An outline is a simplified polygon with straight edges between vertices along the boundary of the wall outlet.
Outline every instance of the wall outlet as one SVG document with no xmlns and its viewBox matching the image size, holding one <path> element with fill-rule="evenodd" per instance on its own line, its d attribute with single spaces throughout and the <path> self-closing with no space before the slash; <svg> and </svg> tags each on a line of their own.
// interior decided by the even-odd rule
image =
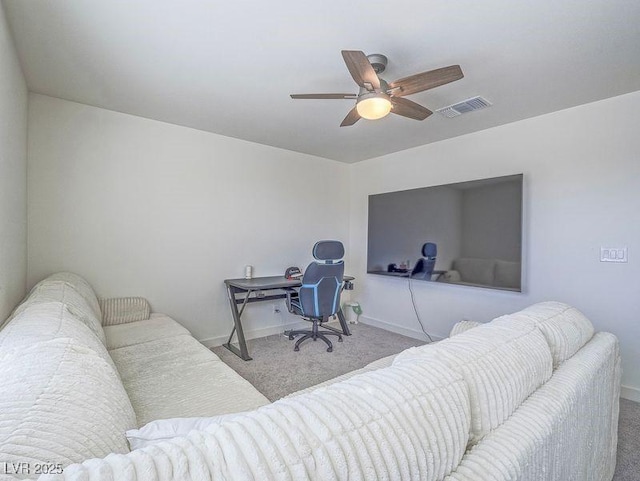
<svg viewBox="0 0 640 481">
<path fill-rule="evenodd" d="M 600 261 L 605 262 L 628 263 L 627 247 L 621 247 L 616 248 L 606 247 L 600 247 Z"/>
</svg>

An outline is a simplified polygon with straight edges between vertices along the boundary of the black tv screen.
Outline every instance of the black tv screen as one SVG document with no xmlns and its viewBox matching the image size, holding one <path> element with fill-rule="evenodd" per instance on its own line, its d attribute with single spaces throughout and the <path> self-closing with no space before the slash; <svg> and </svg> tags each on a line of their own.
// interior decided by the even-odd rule
<svg viewBox="0 0 640 481">
<path fill-rule="evenodd" d="M 500 177 L 379 194 L 369 195 L 367 273 L 453 284 L 520 291 L 522 283 L 522 220 L 523 174 Z"/>
</svg>

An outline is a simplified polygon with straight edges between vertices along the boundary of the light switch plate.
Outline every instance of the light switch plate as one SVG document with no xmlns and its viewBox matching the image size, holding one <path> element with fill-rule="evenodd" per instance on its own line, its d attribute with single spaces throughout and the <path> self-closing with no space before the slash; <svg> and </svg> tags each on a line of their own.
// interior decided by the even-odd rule
<svg viewBox="0 0 640 481">
<path fill-rule="evenodd" d="M 626 263 L 628 262 L 627 247 L 600 247 L 600 262 L 607 262 Z"/>
</svg>

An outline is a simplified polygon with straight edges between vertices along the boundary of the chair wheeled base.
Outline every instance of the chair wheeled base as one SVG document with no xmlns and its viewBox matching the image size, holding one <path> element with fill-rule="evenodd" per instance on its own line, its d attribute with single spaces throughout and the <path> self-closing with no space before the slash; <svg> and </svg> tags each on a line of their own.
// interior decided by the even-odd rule
<svg viewBox="0 0 640 481">
<path fill-rule="evenodd" d="M 328 345 L 327 352 L 333 352 L 333 345 L 326 336 L 329 335 L 338 336 L 338 342 L 343 342 L 342 336 L 340 333 L 329 331 L 321 331 L 318 329 L 319 325 L 318 320 L 312 319 L 308 319 L 313 323 L 312 330 L 294 330 L 288 331 L 289 340 L 293 340 L 294 336 L 301 335 L 303 336 L 297 340 L 294 347 L 294 351 L 299 351 L 301 343 L 308 339 L 312 339 L 314 341 L 320 339 Z"/>
</svg>

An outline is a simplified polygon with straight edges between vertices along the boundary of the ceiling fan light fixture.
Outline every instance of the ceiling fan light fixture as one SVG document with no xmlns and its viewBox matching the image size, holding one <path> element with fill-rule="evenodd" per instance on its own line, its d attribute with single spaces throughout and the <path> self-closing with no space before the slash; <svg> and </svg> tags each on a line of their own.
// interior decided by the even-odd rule
<svg viewBox="0 0 640 481">
<path fill-rule="evenodd" d="M 390 101 L 389 96 L 383 93 L 372 93 L 361 96 L 358 100 L 356 105 L 356 109 L 361 118 L 371 120 L 375 120 L 383 118 L 390 113 L 392 105 Z"/>
</svg>

